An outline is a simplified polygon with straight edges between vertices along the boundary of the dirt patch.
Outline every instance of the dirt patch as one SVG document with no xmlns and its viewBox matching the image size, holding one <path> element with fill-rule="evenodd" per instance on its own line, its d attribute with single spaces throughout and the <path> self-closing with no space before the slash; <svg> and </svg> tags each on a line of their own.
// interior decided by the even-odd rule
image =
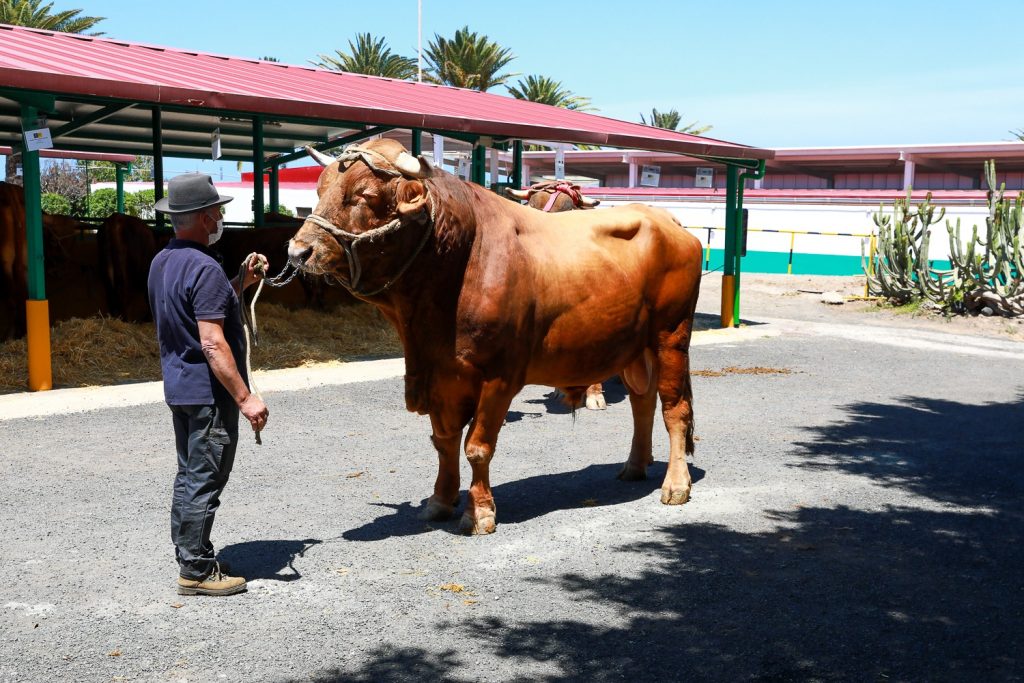
<svg viewBox="0 0 1024 683">
<path fill-rule="evenodd" d="M 691 375 L 706 377 L 721 377 L 732 374 L 743 375 L 761 375 L 784 374 L 791 374 L 792 370 L 786 368 L 750 367 L 739 367 L 732 366 L 726 367 L 721 370 L 699 370 L 691 371 Z"/>
<path fill-rule="evenodd" d="M 929 310 L 912 307 L 893 308 L 879 301 L 865 300 L 865 278 L 861 276 L 818 276 L 763 274 L 742 274 L 741 280 L 740 320 L 755 321 L 760 318 L 779 318 L 837 323 L 879 325 L 933 330 L 956 334 L 983 336 L 1024 341 L 1024 318 L 969 316 L 945 316 Z M 717 315 L 721 309 L 721 274 L 707 274 L 702 281 L 698 312 Z M 822 303 L 825 298 L 843 300 L 841 304 Z"/>
</svg>

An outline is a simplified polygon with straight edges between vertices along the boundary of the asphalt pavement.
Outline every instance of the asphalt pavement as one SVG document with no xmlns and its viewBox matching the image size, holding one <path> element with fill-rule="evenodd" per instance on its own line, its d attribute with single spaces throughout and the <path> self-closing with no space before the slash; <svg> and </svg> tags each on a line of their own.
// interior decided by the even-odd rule
<svg viewBox="0 0 1024 683">
<path fill-rule="evenodd" d="M 694 383 L 697 441 L 692 501 L 676 508 L 659 504 L 668 441 L 659 420 L 655 426 L 655 463 L 646 482 L 624 483 L 614 478 L 629 450 L 631 413 L 621 384 L 607 384 L 608 411 L 568 413 L 541 387 L 527 387 L 512 405 L 491 470 L 499 527 L 488 537 L 462 537 L 456 520 L 426 524 L 415 516 L 437 472 L 427 418 L 405 412 L 401 379 L 390 371 L 335 382 L 283 382 L 264 389 L 272 415 L 261 446 L 244 437 L 212 536 L 224 559 L 249 579 L 249 592 L 228 598 L 178 597 L 168 518 L 174 462 L 170 413 L 154 392 L 109 407 L 94 394 L 74 394 L 63 410 L 13 398 L 0 407 L 0 574 L 0 681 L 742 681 L 1015 681 L 1024 678 L 1024 514 L 1020 461 L 1024 455 L 1024 344 L 873 327 L 773 321 L 740 336 L 708 336 L 693 352 Z M 727 370 L 758 367 L 758 375 Z"/>
</svg>

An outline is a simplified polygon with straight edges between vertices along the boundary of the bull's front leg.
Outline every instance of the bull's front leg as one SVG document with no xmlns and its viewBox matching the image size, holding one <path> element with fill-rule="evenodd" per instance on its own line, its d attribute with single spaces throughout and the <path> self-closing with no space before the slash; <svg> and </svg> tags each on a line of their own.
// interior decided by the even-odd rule
<svg viewBox="0 0 1024 683">
<path fill-rule="evenodd" d="M 475 416 L 470 425 L 465 447 L 466 455 L 472 469 L 472 482 L 469 489 L 466 509 L 460 522 L 460 530 L 469 534 L 492 534 L 496 527 L 496 508 L 489 481 L 489 466 L 494 454 L 498 434 L 503 423 L 511 402 L 518 390 L 503 380 L 494 380 L 483 385 Z"/>
<path fill-rule="evenodd" d="M 439 467 L 433 493 L 420 513 L 420 518 L 429 521 L 447 520 L 451 518 L 459 501 L 460 487 L 459 456 L 460 442 L 464 423 L 451 418 L 443 413 L 432 413 L 430 417 L 433 430 L 431 439 L 438 453 Z"/>
</svg>

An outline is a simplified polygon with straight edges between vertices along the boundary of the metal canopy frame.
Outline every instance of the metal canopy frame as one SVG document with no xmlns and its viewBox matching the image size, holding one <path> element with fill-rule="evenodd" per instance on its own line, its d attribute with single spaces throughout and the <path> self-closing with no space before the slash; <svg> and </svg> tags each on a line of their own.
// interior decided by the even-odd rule
<svg viewBox="0 0 1024 683">
<path fill-rule="evenodd" d="M 36 126 L 40 116 L 45 116 L 56 149 L 153 156 L 155 198 L 163 197 L 163 157 L 211 159 L 212 132 L 219 129 L 223 161 L 252 161 L 254 170 L 254 224 L 263 226 L 263 170 L 269 170 L 271 209 L 278 206 L 278 170 L 282 164 L 303 157 L 306 144 L 324 151 L 393 130 L 395 126 L 366 121 L 340 121 L 202 106 L 186 106 L 59 92 L 0 87 L 0 145 L 7 144 L 22 155 L 25 190 L 28 261 L 27 341 L 30 391 L 52 389 L 48 305 L 45 294 L 39 153 L 23 149 L 23 132 Z M 722 326 L 739 325 L 739 283 L 742 236 L 742 186 L 744 179 L 764 177 L 765 161 L 761 159 L 691 155 L 727 165 L 729 177 L 726 222 L 726 264 L 723 291 Z M 486 177 L 487 148 L 513 149 L 512 184 L 522 186 L 522 139 L 487 136 L 460 131 L 411 128 L 412 152 L 420 153 L 422 132 L 444 136 L 473 145 L 471 180 L 483 185 Z M 119 166 L 116 175 L 118 182 L 118 209 L 123 211 L 123 181 L 126 168 Z M 748 154 L 751 148 L 737 148 L 738 153 Z"/>
</svg>

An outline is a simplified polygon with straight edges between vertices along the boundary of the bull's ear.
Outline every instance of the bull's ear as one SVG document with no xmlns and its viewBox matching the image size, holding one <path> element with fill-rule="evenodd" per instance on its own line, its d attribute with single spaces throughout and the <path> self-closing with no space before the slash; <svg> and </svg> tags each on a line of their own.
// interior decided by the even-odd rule
<svg viewBox="0 0 1024 683">
<path fill-rule="evenodd" d="M 400 215 L 404 217 L 411 217 L 426 211 L 427 207 L 427 193 L 426 188 L 422 182 L 418 180 L 400 180 L 396 194 L 397 206 L 397 210 Z"/>
</svg>

